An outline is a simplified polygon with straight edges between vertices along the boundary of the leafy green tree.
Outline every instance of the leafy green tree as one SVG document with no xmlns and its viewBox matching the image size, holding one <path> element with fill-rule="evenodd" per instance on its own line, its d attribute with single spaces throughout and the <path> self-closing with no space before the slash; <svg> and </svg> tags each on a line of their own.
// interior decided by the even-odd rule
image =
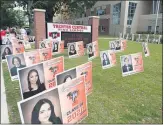
<svg viewBox="0 0 164 125">
<path fill-rule="evenodd" d="M 13 1 L 11 0 L 10 1 L 0 0 L 1 7 L 0 9 L 0 13 L 1 17 L 0 19 L 1 27 L 9 27 L 7 26 L 11 27 L 16 26 L 20 26 L 24 25 L 24 20 L 23 16 L 21 19 L 20 13 L 19 15 L 18 11 L 13 9 L 15 7 L 15 3 L 14 0 Z"/>
<path fill-rule="evenodd" d="M 68 7 L 67 11 L 69 12 L 67 13 L 74 13 L 78 11 L 78 12 L 83 13 L 85 9 L 86 7 L 86 9 L 92 7 L 97 1 L 80 0 L 44 0 L 46 1 L 38 0 L 17 0 L 17 4 L 18 2 L 19 6 L 23 6 L 23 7 L 26 11 L 27 16 L 28 14 L 29 20 L 29 24 L 31 24 L 33 22 L 32 19 L 33 12 L 31 11 L 35 8 L 41 9 L 45 9 L 46 11 L 46 21 L 48 22 L 52 22 L 53 20 L 54 15 L 60 13 L 61 13 L 62 9 L 61 11 L 62 6 L 64 6 L 64 5 Z"/>
</svg>

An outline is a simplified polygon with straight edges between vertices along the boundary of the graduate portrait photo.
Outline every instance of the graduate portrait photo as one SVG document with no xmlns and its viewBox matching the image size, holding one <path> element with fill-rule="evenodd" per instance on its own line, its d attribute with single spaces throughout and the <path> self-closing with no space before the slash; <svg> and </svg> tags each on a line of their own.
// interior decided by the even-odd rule
<svg viewBox="0 0 164 125">
<path fill-rule="evenodd" d="M 14 55 L 10 55 L 6 56 L 6 60 L 7 60 L 8 67 L 11 77 L 12 80 L 14 76 L 17 76 L 17 71 L 19 68 L 23 68 L 26 67 L 25 58 L 24 60 L 24 55 L 22 54 L 18 54 Z"/>
<path fill-rule="evenodd" d="M 46 90 L 45 85 L 45 80 L 44 75 L 43 64 L 41 63 L 39 64 L 38 64 L 28 67 L 18 70 L 19 80 L 20 87 L 22 99 L 25 99 L 35 95 L 45 90 Z"/>
<path fill-rule="evenodd" d="M 58 91 L 56 88 L 52 90 L 47 92 L 48 91 L 46 91 L 35 96 L 31 98 L 23 100 L 19 102 L 18 101 L 18 106 L 21 118 L 22 123 L 29 124 L 62 124 L 62 117 L 60 103 L 58 92 Z"/>
</svg>

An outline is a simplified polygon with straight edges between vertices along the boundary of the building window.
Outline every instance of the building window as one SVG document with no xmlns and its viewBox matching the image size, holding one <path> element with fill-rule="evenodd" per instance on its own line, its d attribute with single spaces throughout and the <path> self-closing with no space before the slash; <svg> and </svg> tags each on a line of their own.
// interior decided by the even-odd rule
<svg viewBox="0 0 164 125">
<path fill-rule="evenodd" d="M 99 9 L 98 11 L 97 9 L 97 13 L 98 17 L 100 15 L 105 15 L 106 13 L 105 9 Z"/>
<path fill-rule="evenodd" d="M 132 24 L 133 16 L 134 16 L 137 4 L 138 3 L 129 2 L 128 14 L 127 25 L 131 25 Z"/>
<path fill-rule="evenodd" d="M 112 14 L 113 18 L 113 24 L 120 24 L 120 20 L 121 8 L 121 3 L 119 3 L 113 6 L 113 16 Z"/>
<path fill-rule="evenodd" d="M 159 13 L 160 13 L 164 10 L 162 9 L 163 7 L 163 1 L 161 0 L 152 0 L 152 8 L 153 14 L 157 14 L 158 8 L 158 3 L 159 5 Z"/>
<path fill-rule="evenodd" d="M 103 7 L 97 7 L 96 11 L 98 12 L 96 12 L 98 16 L 101 15 L 105 15 L 106 13 L 106 6 L 101 6 Z"/>
<path fill-rule="evenodd" d="M 148 32 L 151 32 L 151 28 L 153 27 L 149 26 L 148 27 Z"/>
</svg>

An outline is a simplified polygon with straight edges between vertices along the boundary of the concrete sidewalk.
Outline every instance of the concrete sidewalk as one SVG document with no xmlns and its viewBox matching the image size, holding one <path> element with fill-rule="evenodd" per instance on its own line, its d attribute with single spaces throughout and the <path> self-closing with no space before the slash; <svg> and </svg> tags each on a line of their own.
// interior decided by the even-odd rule
<svg viewBox="0 0 164 125">
<path fill-rule="evenodd" d="M 4 123 L 9 123 L 8 108 L 7 109 L 6 95 L 5 90 L 4 79 L 3 74 L 2 63 L 1 66 L 1 124 Z"/>
</svg>

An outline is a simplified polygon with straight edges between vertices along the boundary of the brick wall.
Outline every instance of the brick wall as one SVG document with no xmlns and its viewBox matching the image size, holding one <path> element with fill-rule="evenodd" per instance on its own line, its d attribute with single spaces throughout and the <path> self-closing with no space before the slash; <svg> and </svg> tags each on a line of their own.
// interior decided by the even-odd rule
<svg viewBox="0 0 164 125">
<path fill-rule="evenodd" d="M 46 38 L 46 33 L 45 28 L 46 30 L 45 23 L 45 11 L 44 13 L 42 9 L 42 11 L 38 11 L 37 9 L 35 10 L 34 8 L 34 25 L 35 39 L 36 40 L 35 44 L 35 48 L 39 48 L 39 42 L 44 39 Z"/>
<path fill-rule="evenodd" d="M 109 19 L 100 19 L 99 28 L 99 34 L 109 34 Z M 105 32 L 102 32 L 100 28 L 101 26 L 105 27 Z"/>
<path fill-rule="evenodd" d="M 89 23 L 88 21 L 89 25 L 92 25 L 92 42 L 96 41 L 97 39 L 98 41 L 98 37 L 99 33 L 98 35 L 99 23 L 99 17 L 95 17 L 97 16 L 93 17 L 90 17 L 89 19 Z"/>
</svg>

